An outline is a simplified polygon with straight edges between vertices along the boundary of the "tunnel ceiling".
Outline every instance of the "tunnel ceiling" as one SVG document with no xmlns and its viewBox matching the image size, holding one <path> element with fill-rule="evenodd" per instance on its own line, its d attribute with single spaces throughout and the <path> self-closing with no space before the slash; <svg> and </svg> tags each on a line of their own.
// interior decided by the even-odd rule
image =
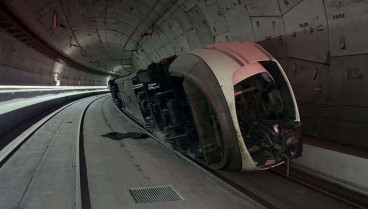
<svg viewBox="0 0 368 209">
<path fill-rule="evenodd" d="M 10 0 L 4 1 L 13 13 L 39 36 L 44 40 L 71 57 L 73 59 L 86 66 L 103 71 L 111 71 L 123 73 L 132 71 L 132 54 L 138 50 L 140 40 L 145 36 L 153 38 L 150 34 L 154 29 L 154 23 L 174 5 L 177 1 L 163 0 L 148 0 L 144 1 L 134 0 L 80 0 L 76 1 L 72 0 L 26 0 Z M 54 20 L 56 23 L 54 29 Z"/>
<path fill-rule="evenodd" d="M 188 0 L 184 1 L 164 0 L 38 0 L 7 0 L 4 1 L 14 14 L 44 40 L 85 66 L 103 71 L 112 71 L 124 73 L 129 72 L 136 68 L 142 67 L 152 61 L 156 61 L 164 56 L 179 54 L 189 49 L 202 47 L 210 43 L 219 41 L 236 40 L 260 41 L 273 38 L 285 34 L 284 22 L 290 21 L 290 16 L 294 15 L 298 10 L 288 12 L 302 1 L 296 0 L 234 0 L 230 1 L 224 0 Z M 318 27 L 326 34 L 326 16 L 313 16 L 318 13 L 323 14 L 324 7 L 320 0 L 308 3 L 312 6 L 302 6 L 316 9 L 310 13 L 312 18 L 311 27 Z M 326 49 L 319 52 L 320 56 L 315 58 L 317 62 L 327 61 L 328 41 L 322 46 Z M 293 32 L 305 28 L 309 28 L 309 24 L 297 28 L 292 28 Z M 309 23 L 301 20 L 296 24 Z M 282 18 L 286 11 L 290 14 Z M 53 22 L 56 18 L 56 29 Z"/>
<path fill-rule="evenodd" d="M 360 0 L 350 0 L 344 1 L 332 0 L 199 0 L 3 0 L 9 9 L 40 38 L 58 50 L 84 66 L 104 72 L 113 72 L 124 75 L 138 69 L 145 67 L 150 63 L 169 56 L 182 53 L 188 50 L 202 47 L 213 42 L 239 40 L 256 41 L 268 50 L 280 61 L 284 68 L 296 68 L 303 65 L 303 61 L 314 63 L 318 72 L 322 76 L 328 76 L 328 66 L 333 58 L 345 56 L 364 54 L 368 52 L 367 41 L 368 30 L 355 25 L 368 23 L 367 7 L 368 2 Z M 361 31 L 360 36 L 355 36 L 358 27 Z M 56 17 L 56 29 L 53 21 Z"/>
</svg>

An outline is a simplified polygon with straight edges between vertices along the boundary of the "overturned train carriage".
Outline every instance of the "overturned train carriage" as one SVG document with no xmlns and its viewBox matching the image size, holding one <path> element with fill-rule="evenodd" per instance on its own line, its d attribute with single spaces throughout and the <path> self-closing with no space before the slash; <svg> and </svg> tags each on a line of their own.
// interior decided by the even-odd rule
<svg viewBox="0 0 368 209">
<path fill-rule="evenodd" d="M 167 142 L 175 149 L 203 164 L 215 169 L 246 170 L 253 170 L 266 169 L 281 164 L 287 159 L 299 157 L 302 151 L 301 126 L 299 115 L 294 95 L 288 80 L 278 62 L 260 46 L 254 43 L 246 42 L 229 42 L 212 44 L 203 49 L 194 50 L 178 56 L 169 57 L 157 63 L 152 63 L 147 69 L 139 70 L 136 74 L 126 77 L 109 81 L 114 103 L 130 117 L 160 139 Z"/>
</svg>

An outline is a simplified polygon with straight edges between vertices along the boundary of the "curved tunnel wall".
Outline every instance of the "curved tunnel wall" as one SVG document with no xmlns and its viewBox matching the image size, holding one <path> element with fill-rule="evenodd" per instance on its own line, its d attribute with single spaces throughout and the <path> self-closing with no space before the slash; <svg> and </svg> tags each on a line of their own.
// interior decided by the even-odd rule
<svg viewBox="0 0 368 209">
<path fill-rule="evenodd" d="M 185 0 L 178 1 L 162 0 L 153 1 L 131 0 L 81 0 L 77 1 L 61 0 L 43 0 L 44 4 L 34 3 L 39 1 L 4 0 L 22 20 L 47 41 L 82 64 L 104 71 L 116 71 L 123 74 L 145 67 L 153 61 L 176 54 L 180 54 L 191 49 L 202 47 L 213 42 L 241 40 L 254 41 L 260 44 L 279 60 L 291 82 L 297 98 L 303 123 L 305 135 L 336 141 L 346 144 L 368 148 L 368 133 L 366 129 L 368 122 L 368 80 L 367 76 L 368 54 L 368 26 L 368 2 L 363 0 Z M 28 82 L 30 74 L 18 69 L 27 69 L 34 72 L 32 83 L 45 84 L 49 82 L 55 62 L 33 52 L 10 38 L 2 43 L 3 50 L 11 54 L 12 58 L 2 55 L 1 62 L 13 67 L 14 74 L 10 76 L 1 76 L 1 83 L 14 83 L 18 80 L 19 84 Z M 91 85 L 105 85 L 106 78 L 79 72 L 66 67 L 60 74 L 62 85 L 69 85 L 79 78 L 83 81 L 92 80 Z M 52 28 L 51 19 L 56 12 L 60 21 L 65 27 Z M 4 65 L 1 72 L 10 73 L 8 67 Z M 70 40 L 78 47 L 67 47 Z M 141 36 L 152 32 L 153 36 Z M 20 63 L 18 57 L 23 57 Z M 116 66 L 125 66 L 117 69 Z"/>
<path fill-rule="evenodd" d="M 366 129 L 368 122 L 368 79 L 366 75 L 368 63 L 368 26 L 368 2 L 352 0 L 343 1 L 333 0 L 298 0 L 242 1 L 232 0 L 204 1 L 186 0 L 172 8 L 169 13 L 158 21 L 155 27 L 155 35 L 153 39 L 147 37 L 142 40 L 137 52 L 133 54 L 133 65 L 137 68 L 142 68 L 152 61 L 156 61 L 172 54 L 179 54 L 190 49 L 202 47 L 213 42 L 236 40 L 246 40 L 258 42 L 280 61 L 294 89 L 300 109 L 305 135 L 336 141 L 346 144 L 368 148 L 368 133 Z"/>
<path fill-rule="evenodd" d="M 60 85 L 69 86 L 77 86 L 80 79 L 82 85 L 106 85 L 106 78 L 81 72 L 64 64 L 55 61 L 43 55 L 15 39 L 8 34 L 4 30 L 0 30 L 0 85 L 56 85 L 55 80 L 60 80 Z"/>
</svg>

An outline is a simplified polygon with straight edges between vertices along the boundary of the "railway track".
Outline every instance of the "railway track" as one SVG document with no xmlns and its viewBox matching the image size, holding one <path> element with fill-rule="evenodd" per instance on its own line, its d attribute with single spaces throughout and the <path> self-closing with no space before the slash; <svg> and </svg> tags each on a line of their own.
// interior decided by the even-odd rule
<svg viewBox="0 0 368 209">
<path fill-rule="evenodd" d="M 290 167 L 289 175 L 286 167 L 277 167 L 268 171 L 274 174 L 278 175 L 291 180 L 325 194 L 348 203 L 358 208 L 368 208 L 368 197 L 364 195 L 354 191 L 350 190 L 338 185 L 328 181 L 316 177 L 309 173 L 305 172 L 299 168 L 292 165 Z"/>
<path fill-rule="evenodd" d="M 100 96 L 89 103 L 83 111 L 83 112 L 80 118 L 79 129 L 79 135 L 78 140 L 76 143 L 76 169 L 76 208 L 79 209 L 90 209 L 91 207 L 91 203 L 88 185 L 87 169 L 86 162 L 86 158 L 84 148 L 84 136 L 83 131 L 84 121 L 87 110 L 90 106 L 93 103 L 97 100 L 107 96 Z"/>
<path fill-rule="evenodd" d="M 285 166 L 281 166 L 265 171 L 261 171 L 272 177 L 279 176 L 289 181 L 298 183 L 306 187 L 342 201 L 352 206 L 352 208 L 368 208 L 368 198 L 361 194 L 344 188 L 335 184 L 323 180 L 301 171 L 290 165 L 290 167 Z M 221 183 L 227 184 L 233 189 L 248 196 L 267 208 L 280 208 L 268 200 L 258 193 L 253 191 L 242 185 L 238 179 L 234 180 L 233 176 L 235 172 L 219 171 L 210 169 L 195 161 L 196 160 L 180 153 L 175 150 L 173 150 L 169 144 L 159 139 L 149 132 L 144 129 L 141 125 L 127 115 L 122 111 L 116 107 L 123 117 L 127 119 L 141 130 L 174 153 L 178 156 L 186 160 L 190 163 L 195 166 L 203 172 L 207 173 L 210 177 Z M 289 194 L 292 195 L 292 190 Z M 248 172 L 249 174 L 254 172 Z"/>
<path fill-rule="evenodd" d="M 43 189 L 36 187 L 39 177 L 47 175 L 43 173 L 43 167 L 51 166 L 47 162 L 46 156 L 49 152 L 59 156 L 59 151 L 54 152 L 55 146 L 52 144 L 57 144 L 58 136 L 63 132 L 62 127 L 65 124 L 73 124 L 76 131 L 71 130 L 71 133 L 75 133 L 74 137 L 68 142 L 70 147 L 75 146 L 72 162 L 65 162 L 73 164 L 74 175 L 68 176 L 76 182 L 71 184 L 74 189 L 69 190 L 67 189 L 66 193 L 75 193 L 74 197 L 71 202 L 75 202 L 72 208 L 82 209 L 91 208 L 90 204 L 88 186 L 88 181 L 86 171 L 86 166 L 83 143 L 84 143 L 83 130 L 84 117 L 89 106 L 99 99 L 107 96 L 107 95 L 84 98 L 65 105 L 35 123 L 25 131 L 6 145 L 0 152 L 0 170 L 15 156 L 15 161 L 22 159 L 28 159 L 23 156 L 32 153 L 26 148 L 33 146 L 27 144 L 24 151 L 22 145 L 31 139 L 33 144 L 40 143 L 35 146 L 40 149 L 40 153 L 35 160 L 33 155 L 29 158 L 31 166 L 24 168 L 16 168 L 19 169 L 28 169 L 25 173 L 29 173 L 32 175 L 24 176 L 19 180 L 26 180 L 23 185 L 19 184 L 15 186 L 21 188 L 17 191 L 11 191 L 8 193 L 18 193 L 16 194 L 7 194 L 13 198 L 8 201 L 0 198 L 0 208 L 19 208 L 29 203 L 27 196 L 33 196 L 29 192 L 35 193 L 34 190 Z M 51 127 L 45 127 L 49 123 L 54 123 L 59 125 L 49 136 L 42 136 L 48 139 L 43 144 L 35 141 L 33 136 L 38 130 L 45 129 L 52 131 Z M 6 178 L 6 172 L 12 168 L 7 167 L 1 174 L 0 178 Z M 69 114 L 61 115 L 66 111 L 73 106 L 76 110 L 69 110 Z M 60 199 L 61 202 L 65 201 L 69 203 L 70 199 Z M 19 150 L 22 154 L 16 155 Z M 66 148 L 63 152 L 71 149 Z M 36 191 L 41 193 L 46 191 Z M 67 128 L 63 131 L 68 132 Z M 78 112 L 81 114 L 77 117 Z"/>
</svg>

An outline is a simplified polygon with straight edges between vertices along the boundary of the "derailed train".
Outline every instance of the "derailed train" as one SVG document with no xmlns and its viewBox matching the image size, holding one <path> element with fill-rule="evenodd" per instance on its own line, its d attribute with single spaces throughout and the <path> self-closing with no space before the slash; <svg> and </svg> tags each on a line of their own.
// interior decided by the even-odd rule
<svg viewBox="0 0 368 209">
<path fill-rule="evenodd" d="M 259 45 L 249 42 L 227 42 L 213 44 L 201 49 L 194 50 L 178 56 L 173 56 L 152 64 L 132 75 L 126 77 L 110 80 L 109 85 L 114 103 L 132 119 L 158 138 L 170 144 L 173 148 L 207 166 L 214 169 L 241 170 L 261 170 L 276 166 L 288 159 L 302 156 L 301 125 L 298 110 L 293 92 L 286 76 L 279 63 Z"/>
</svg>

